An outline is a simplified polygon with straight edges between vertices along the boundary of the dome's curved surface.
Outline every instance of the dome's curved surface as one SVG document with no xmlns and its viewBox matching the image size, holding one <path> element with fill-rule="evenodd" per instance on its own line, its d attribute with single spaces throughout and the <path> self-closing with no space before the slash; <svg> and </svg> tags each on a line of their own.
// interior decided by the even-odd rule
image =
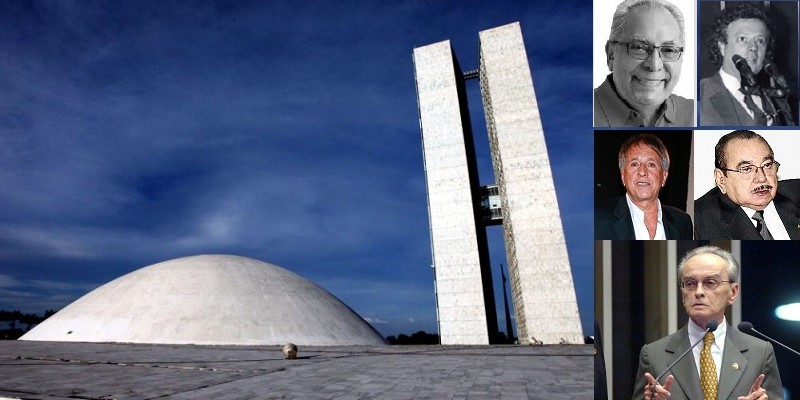
<svg viewBox="0 0 800 400">
<path fill-rule="evenodd" d="M 246 257 L 223 255 L 200 255 L 166 261 L 136 270 L 96 289 L 72 303 L 22 336 L 21 340 L 187 344 L 280 344 L 291 342 L 302 345 L 346 345 L 385 344 L 383 338 L 364 320 L 334 296 L 315 284 L 283 268 Z"/>
</svg>

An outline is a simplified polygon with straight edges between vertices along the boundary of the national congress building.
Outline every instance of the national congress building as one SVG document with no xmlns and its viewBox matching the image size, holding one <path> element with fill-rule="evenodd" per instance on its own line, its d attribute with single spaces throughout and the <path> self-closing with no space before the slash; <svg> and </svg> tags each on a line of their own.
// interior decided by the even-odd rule
<svg viewBox="0 0 800 400">
<path fill-rule="evenodd" d="M 573 282 L 556 195 L 531 75 L 519 23 L 515 23 L 479 32 L 480 58 L 478 71 L 463 73 L 448 40 L 416 48 L 413 53 L 426 176 L 431 240 L 439 331 L 442 344 L 488 344 L 498 331 L 498 326 L 489 258 L 486 227 L 502 223 L 519 343 L 582 343 L 583 339 Z M 480 185 L 466 92 L 466 79 L 479 78 L 496 184 L 484 186 Z"/>
</svg>

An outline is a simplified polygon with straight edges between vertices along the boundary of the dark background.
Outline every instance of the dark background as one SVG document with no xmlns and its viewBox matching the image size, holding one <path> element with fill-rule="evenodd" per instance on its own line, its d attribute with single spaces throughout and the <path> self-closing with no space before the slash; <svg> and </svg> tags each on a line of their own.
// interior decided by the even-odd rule
<svg viewBox="0 0 800 400">
<path fill-rule="evenodd" d="M 666 184 L 659 193 L 659 198 L 663 204 L 671 205 L 685 211 L 687 202 L 691 149 L 692 131 L 676 130 L 640 130 L 632 131 L 603 130 L 595 132 L 595 149 L 594 162 L 595 184 L 595 201 L 619 196 L 625 193 L 625 189 L 622 183 L 618 166 L 618 155 L 620 146 L 627 138 L 640 133 L 651 133 L 658 137 L 668 149 L 671 160 L 668 179 Z"/>
<path fill-rule="evenodd" d="M 800 303 L 800 275 L 797 271 L 800 267 L 800 244 L 794 241 L 742 241 L 742 285 L 741 289 L 742 319 L 751 322 L 755 329 L 800 352 L 800 321 L 787 321 L 776 318 L 774 310 L 777 306 L 790 303 Z M 784 387 L 788 388 L 794 399 L 800 398 L 800 357 L 780 346 L 773 344 Z"/>
</svg>

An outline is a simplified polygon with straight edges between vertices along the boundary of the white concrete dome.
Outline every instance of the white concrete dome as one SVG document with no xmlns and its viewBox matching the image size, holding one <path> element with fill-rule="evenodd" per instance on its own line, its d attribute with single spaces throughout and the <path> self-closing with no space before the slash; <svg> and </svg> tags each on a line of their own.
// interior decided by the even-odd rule
<svg viewBox="0 0 800 400">
<path fill-rule="evenodd" d="M 19 340 L 186 344 L 276 345 L 291 342 L 300 345 L 363 345 L 385 344 L 381 335 L 351 309 L 331 294 L 315 284 L 283 268 L 246 257 L 226 255 L 200 255 L 171 260 L 145 267 L 114 280 L 81 297 L 22 336 Z"/>
</svg>

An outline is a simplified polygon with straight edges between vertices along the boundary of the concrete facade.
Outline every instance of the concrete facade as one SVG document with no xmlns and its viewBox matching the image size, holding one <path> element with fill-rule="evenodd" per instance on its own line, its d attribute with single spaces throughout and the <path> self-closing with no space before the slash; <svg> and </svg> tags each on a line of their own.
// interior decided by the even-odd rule
<svg viewBox="0 0 800 400">
<path fill-rule="evenodd" d="M 499 188 L 507 259 L 519 339 L 521 343 L 582 343 L 582 335 L 571 271 L 546 147 L 531 76 L 519 24 L 515 23 L 480 32 L 480 58 L 479 75 L 496 183 Z M 448 40 L 414 49 L 414 59 L 427 184 L 432 248 L 441 344 L 484 344 L 497 330 L 496 314 L 485 235 L 488 223 L 483 217 L 472 133 L 466 99 L 464 77 Z"/>
<path fill-rule="evenodd" d="M 480 32 L 480 83 L 486 116 L 496 182 L 500 189 L 506 251 L 519 339 L 536 340 L 546 343 L 581 343 L 583 339 L 573 282 L 563 229 L 542 126 L 528 61 L 520 29 L 517 23 Z"/>
<path fill-rule="evenodd" d="M 477 174 L 469 117 L 466 106 L 464 81 L 455 71 L 460 70 L 453 55 L 449 41 L 415 49 L 414 54 L 417 85 L 420 101 L 420 122 L 423 129 L 423 149 L 428 189 L 428 201 L 437 294 L 437 308 L 442 344 L 488 344 L 491 320 L 485 305 L 485 298 L 488 293 L 494 301 L 490 282 L 486 291 L 482 269 L 488 266 L 480 261 L 486 257 L 488 247 L 483 229 L 476 218 Z M 493 322 L 496 328 L 496 315 Z"/>
</svg>

